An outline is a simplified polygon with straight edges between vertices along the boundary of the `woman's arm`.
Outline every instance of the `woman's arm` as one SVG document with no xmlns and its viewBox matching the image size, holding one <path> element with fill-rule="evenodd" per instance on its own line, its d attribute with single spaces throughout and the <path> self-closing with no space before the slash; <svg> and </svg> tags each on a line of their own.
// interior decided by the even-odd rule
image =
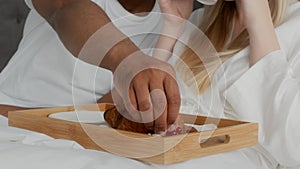
<svg viewBox="0 0 300 169">
<path fill-rule="evenodd" d="M 268 0 L 238 0 L 236 1 L 238 9 L 239 19 L 242 20 L 249 34 L 250 40 L 250 64 L 251 66 L 258 62 L 262 58 L 268 54 L 273 51 L 279 50 L 280 48 L 277 37 L 275 31 L 272 19 Z"/>
<path fill-rule="evenodd" d="M 163 16 L 164 19 L 163 24 L 162 30 L 160 36 L 153 52 L 154 57 L 164 61 L 168 61 L 168 60 L 172 54 L 173 50 L 173 49 L 178 38 L 181 36 L 185 26 L 186 21 L 189 17 L 192 11 L 193 7 L 193 0 L 158 0 Z"/>
</svg>

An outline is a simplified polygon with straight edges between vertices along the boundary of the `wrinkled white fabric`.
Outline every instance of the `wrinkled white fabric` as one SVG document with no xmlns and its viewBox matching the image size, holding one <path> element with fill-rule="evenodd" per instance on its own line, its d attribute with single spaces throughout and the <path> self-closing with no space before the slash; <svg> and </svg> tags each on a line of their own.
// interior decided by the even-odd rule
<svg viewBox="0 0 300 169">
<path fill-rule="evenodd" d="M 256 146 L 258 153 L 260 153 L 269 161 L 273 164 L 279 163 L 280 165 L 288 167 L 300 165 L 300 127 L 299 123 L 300 119 L 300 45 L 300 1 L 292 6 L 287 20 L 280 26 L 276 30 L 282 50 L 273 52 L 267 55 L 256 64 L 250 68 L 249 65 L 249 47 L 243 50 L 225 62 L 217 71 L 214 76 L 211 89 L 202 94 L 198 100 L 194 94 L 190 92 L 190 99 L 195 97 L 194 101 L 201 105 L 203 112 L 212 116 L 229 118 L 259 123 L 259 145 Z M 213 109 L 209 106 L 213 104 Z"/>
<path fill-rule="evenodd" d="M 238 169 L 242 168 L 247 169 L 268 169 L 268 165 L 263 161 L 263 156 L 257 155 L 255 149 L 243 149 L 236 151 L 200 158 L 170 165 L 162 165 L 150 164 L 98 151 L 89 150 L 85 150 L 79 145 L 73 141 L 54 139 L 46 135 L 24 130 L 8 127 L 6 118 L 0 116 L 0 162 L 2 167 L 6 169 L 17 169 L 21 168 L 26 169 L 54 169 L 66 169 L 70 168 L 75 169 L 100 169 L 104 168 L 109 169 L 133 169 L 179 169 L 184 168 L 197 169 L 200 167 L 212 169 L 220 169 L 221 167 L 225 169 Z"/>
</svg>

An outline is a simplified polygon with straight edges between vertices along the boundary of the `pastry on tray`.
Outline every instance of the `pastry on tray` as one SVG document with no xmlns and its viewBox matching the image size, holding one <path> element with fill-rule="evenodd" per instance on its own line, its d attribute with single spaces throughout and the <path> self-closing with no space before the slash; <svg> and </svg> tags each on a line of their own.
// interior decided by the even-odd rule
<svg viewBox="0 0 300 169">
<path fill-rule="evenodd" d="M 143 123 L 134 122 L 124 117 L 117 111 L 116 107 L 115 107 L 105 111 L 104 116 L 104 118 L 106 121 L 112 128 L 122 130 L 140 133 L 150 134 L 154 134 L 154 131 L 149 131 L 145 126 Z M 197 132 L 198 131 L 194 128 L 183 124 L 182 120 L 176 120 L 181 122 L 180 123 L 180 124 L 173 125 L 169 127 L 168 131 L 167 131 L 162 134 L 161 132 L 161 135 L 166 136 L 176 135 L 181 134 L 195 132 Z"/>
</svg>

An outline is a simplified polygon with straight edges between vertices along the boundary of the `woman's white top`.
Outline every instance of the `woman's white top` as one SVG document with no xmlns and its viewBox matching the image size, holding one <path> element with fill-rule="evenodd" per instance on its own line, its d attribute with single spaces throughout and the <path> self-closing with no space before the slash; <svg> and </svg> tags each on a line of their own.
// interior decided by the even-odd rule
<svg viewBox="0 0 300 169">
<path fill-rule="evenodd" d="M 249 68 L 249 48 L 246 48 L 226 61 L 216 72 L 213 77 L 212 87 L 202 94 L 197 96 L 192 92 L 185 90 L 183 95 L 186 100 L 199 103 L 202 112 L 206 115 L 235 119 L 259 123 L 259 145 L 254 147 L 258 153 L 264 155 L 264 161 L 268 162 L 271 168 L 276 167 L 278 163 L 284 166 L 295 166 L 300 165 L 300 1 L 291 6 L 288 17 L 284 23 L 276 29 L 280 44 L 281 50 L 270 53 L 263 58 L 253 66 Z M 181 88 L 187 87 L 181 83 Z"/>
</svg>

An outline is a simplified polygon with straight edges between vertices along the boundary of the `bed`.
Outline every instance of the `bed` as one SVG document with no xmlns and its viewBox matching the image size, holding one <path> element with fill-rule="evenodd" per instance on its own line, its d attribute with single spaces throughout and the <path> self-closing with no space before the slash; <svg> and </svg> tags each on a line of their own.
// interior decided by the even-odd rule
<svg viewBox="0 0 300 169">
<path fill-rule="evenodd" d="M 98 151 L 85 149 L 75 142 L 66 140 L 54 139 L 46 135 L 25 130 L 9 127 L 7 118 L 0 116 L 0 164 L 6 169 L 26 168 L 31 169 L 39 168 L 50 169 L 54 168 L 59 169 L 64 169 L 68 168 L 77 169 L 86 168 L 84 169 L 103 168 L 115 169 L 120 168 L 145 168 L 154 169 L 158 168 L 165 169 L 190 168 L 198 168 L 201 166 L 205 166 L 205 168 L 213 169 L 226 168 L 239 168 L 252 169 L 261 168 L 264 164 L 259 162 L 260 158 L 253 158 L 257 161 L 253 164 L 253 159 L 250 161 L 249 157 L 256 155 L 253 149 L 243 149 L 236 151 L 196 159 L 171 165 L 161 165 L 146 163 Z M 234 156 L 238 157 L 239 161 L 235 160 Z"/>
<path fill-rule="evenodd" d="M 6 117 L 0 116 L 0 160 L 1 168 L 10 169 L 38 169 L 42 168 L 47 169 L 91 169 L 98 168 L 117 169 L 121 168 L 126 169 L 138 168 L 149 169 L 178 169 L 185 168 L 196 169 L 200 168 L 211 169 L 262 169 L 268 169 L 267 165 L 260 155 L 255 152 L 255 147 L 251 148 L 242 149 L 226 153 L 209 156 L 170 165 L 161 165 L 146 163 L 139 161 L 114 155 L 112 154 L 98 151 L 85 149 L 74 141 L 55 139 L 43 134 L 21 129 L 10 127 L 8 125 L 8 120 Z M 284 169 L 278 166 L 277 169 Z M 298 169 L 297 168 L 288 168 L 291 169 Z"/>
<path fill-rule="evenodd" d="M 153 169 L 180 169 L 184 168 L 197 169 L 201 168 L 208 169 L 269 169 L 270 165 L 274 168 L 283 169 L 283 167 L 277 166 L 277 164 L 268 164 L 268 161 L 264 161 L 262 155 L 257 153 L 255 147 L 243 149 L 226 153 L 205 157 L 171 165 L 161 165 L 146 163 L 98 151 L 85 149 L 75 142 L 66 140 L 54 139 L 46 135 L 25 130 L 14 128 L 8 126 L 8 120 L 6 117 L 0 116 L 0 164 L 2 169 L 41 169 L 39 168 L 48 169 L 97 169 L 101 168 L 114 169 L 130 169 L 134 168 Z M 9 59 L 5 59 L 2 64 L 5 65 Z M 6 1 L 6 2 L 15 3 L 15 0 Z M 288 169 L 300 169 L 300 165 L 298 167 Z M 18 0 L 18 2 L 23 3 L 23 0 Z M 9 58 L 10 54 L 5 57 Z M 5 1 L 0 0 L 1 3 Z M 24 10 L 28 10 L 25 7 Z"/>
</svg>

